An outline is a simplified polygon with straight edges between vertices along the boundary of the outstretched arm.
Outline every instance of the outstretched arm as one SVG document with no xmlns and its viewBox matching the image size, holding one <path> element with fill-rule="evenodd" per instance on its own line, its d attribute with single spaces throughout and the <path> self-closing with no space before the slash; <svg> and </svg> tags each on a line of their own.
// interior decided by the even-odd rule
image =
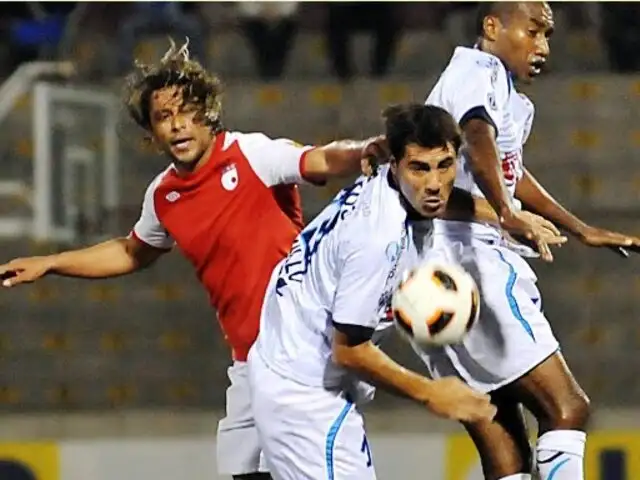
<svg viewBox="0 0 640 480">
<path fill-rule="evenodd" d="M 553 222 L 589 246 L 626 247 L 636 249 L 640 248 L 640 238 L 609 231 L 595 227 L 589 225 L 565 208 L 550 194 L 542 186 L 526 168 L 522 177 L 516 187 L 516 197 L 530 210 Z"/>
<path fill-rule="evenodd" d="M 30 283 L 48 274 L 54 274 L 72 277 L 93 279 L 114 277 L 130 273 L 148 266 L 160 257 L 166 250 L 152 247 L 132 237 L 114 239 L 86 248 L 64 252 L 55 255 L 19 258 L 0 266 L 0 276 L 3 280 L 2 286 L 9 287 L 23 283 Z"/>
<path fill-rule="evenodd" d="M 389 156 L 385 138 L 380 136 L 360 141 L 348 140 L 336 141 L 308 152 L 303 165 L 304 173 L 304 178 L 313 183 L 321 184 L 334 177 L 343 177 L 360 173 L 366 172 L 369 160 L 375 163 L 383 163 L 388 162 Z"/>
<path fill-rule="evenodd" d="M 482 222 L 500 226 L 500 222 L 499 218 L 487 200 L 483 198 L 474 196 L 462 189 L 454 188 L 450 196 L 447 208 L 441 218 L 450 220 Z M 566 237 L 562 236 L 560 232 L 553 223 L 537 215 L 526 212 L 520 212 L 520 215 L 526 216 L 533 227 L 533 231 L 539 240 L 538 245 L 538 250 L 541 254 L 546 251 L 548 255 L 551 255 L 549 245 L 560 245 L 566 242 Z M 507 228 L 504 229 L 508 232 L 516 235 L 521 234 L 519 230 L 511 231 Z"/>
</svg>

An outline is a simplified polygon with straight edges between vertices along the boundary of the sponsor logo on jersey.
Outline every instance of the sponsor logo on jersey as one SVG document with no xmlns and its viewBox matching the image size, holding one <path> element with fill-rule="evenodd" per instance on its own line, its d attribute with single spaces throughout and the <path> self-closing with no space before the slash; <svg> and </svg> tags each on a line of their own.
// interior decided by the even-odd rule
<svg viewBox="0 0 640 480">
<path fill-rule="evenodd" d="M 172 203 L 176 201 L 180 198 L 180 193 L 179 193 L 175 191 L 171 191 L 165 196 L 166 200 Z"/>
</svg>

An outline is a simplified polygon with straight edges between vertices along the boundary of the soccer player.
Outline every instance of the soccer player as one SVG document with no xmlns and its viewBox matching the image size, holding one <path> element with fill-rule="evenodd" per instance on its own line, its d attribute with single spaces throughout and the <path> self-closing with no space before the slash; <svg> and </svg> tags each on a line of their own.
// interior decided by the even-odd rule
<svg viewBox="0 0 640 480">
<path fill-rule="evenodd" d="M 375 474 L 358 404 L 370 398 L 373 390 L 357 378 L 366 379 L 416 401 L 440 416 L 470 422 L 490 422 L 494 412 L 488 396 L 480 395 L 456 379 L 429 380 L 400 366 L 375 346 L 372 339 L 391 325 L 388 314 L 391 296 L 402 274 L 429 245 L 424 233 L 431 230 L 431 219 L 439 215 L 470 219 L 475 212 L 476 217 L 497 222 L 497 217 L 488 203 L 457 190 L 450 198 L 455 176 L 455 161 L 461 141 L 460 130 L 453 118 L 441 108 L 421 105 L 390 107 L 386 112 L 386 136 L 393 160 L 374 177 L 363 177 L 342 191 L 298 236 L 289 255 L 274 270 L 263 304 L 259 335 L 249 354 L 249 373 L 254 417 L 268 467 L 277 480 L 372 479 Z"/>
<path fill-rule="evenodd" d="M 589 400 L 572 375 L 563 358 L 557 341 L 543 312 L 535 274 L 521 255 L 529 256 L 527 249 L 504 241 L 498 231 L 490 225 L 437 221 L 434 228 L 434 247 L 428 255 L 458 262 L 469 270 L 479 284 L 483 305 L 480 318 L 461 345 L 430 349 L 420 354 L 435 377 L 457 375 L 474 388 L 491 394 L 498 411 L 495 419 L 465 425 L 481 456 L 485 479 L 531 480 L 532 456 L 520 407 L 521 403 L 537 418 L 539 429 L 536 451 L 537 467 L 542 480 L 583 480 L 583 460 L 586 437 L 585 429 L 589 415 Z M 484 194 L 500 216 L 509 216 L 518 211 L 520 203 L 565 230 L 589 246 L 638 248 L 640 239 L 590 226 L 566 210 L 543 188 L 523 165 L 522 150 L 532 125 L 534 110 L 532 102 L 516 90 L 514 81 L 528 83 L 540 74 L 549 54 L 549 39 L 554 27 L 552 10 L 546 2 L 497 2 L 481 4 L 477 26 L 479 38 L 475 48 L 459 47 L 428 97 L 427 104 L 437 105 L 448 111 L 461 125 L 467 146 L 460 160 L 456 185 L 478 195 Z"/>
<path fill-rule="evenodd" d="M 330 177 L 358 173 L 363 157 L 386 157 L 386 146 L 381 140 L 335 142 L 320 148 L 299 145 L 287 140 L 273 140 L 260 133 L 243 133 L 225 130 L 221 121 L 220 80 L 189 58 L 186 46 L 178 49 L 173 46 L 157 65 L 138 66 L 130 78 L 126 102 L 132 117 L 151 139 L 170 159 L 171 165 L 152 181 L 145 194 L 140 217 L 127 238 L 117 238 L 86 248 L 48 256 L 16 259 L 0 267 L 6 287 L 34 281 L 47 274 L 84 278 L 106 278 L 129 274 L 149 266 L 176 244 L 193 265 L 200 281 L 206 289 L 232 352 L 233 364 L 228 370 L 227 415 L 219 424 L 217 442 L 218 465 L 221 473 L 247 479 L 270 478 L 260 463 L 260 451 L 250 409 L 246 368 L 247 353 L 258 332 L 261 303 L 273 268 L 288 252 L 302 225 L 299 194 L 295 184 L 305 182 L 320 184 Z"/>
</svg>

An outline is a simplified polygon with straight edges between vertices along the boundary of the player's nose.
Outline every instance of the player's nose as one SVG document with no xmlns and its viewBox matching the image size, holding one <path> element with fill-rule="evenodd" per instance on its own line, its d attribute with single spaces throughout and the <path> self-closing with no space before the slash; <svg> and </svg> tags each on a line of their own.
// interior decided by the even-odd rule
<svg viewBox="0 0 640 480">
<path fill-rule="evenodd" d="M 184 117 L 181 115 L 174 115 L 172 118 L 171 125 L 172 131 L 178 131 L 183 130 L 186 124 Z"/>
<path fill-rule="evenodd" d="M 440 177 L 437 173 L 433 173 L 426 176 L 424 188 L 427 194 L 438 194 L 442 186 L 442 181 Z"/>
<path fill-rule="evenodd" d="M 543 58 L 546 60 L 549 55 L 550 51 L 549 42 L 546 36 L 540 36 L 540 39 L 536 43 L 536 53 L 535 51 L 536 56 Z"/>
</svg>

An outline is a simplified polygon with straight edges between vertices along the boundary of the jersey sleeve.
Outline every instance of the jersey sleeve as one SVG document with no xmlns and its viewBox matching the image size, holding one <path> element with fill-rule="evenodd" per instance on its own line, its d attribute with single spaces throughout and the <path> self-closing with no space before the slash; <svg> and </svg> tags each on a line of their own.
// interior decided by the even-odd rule
<svg viewBox="0 0 640 480">
<path fill-rule="evenodd" d="M 507 75 L 496 61 L 480 65 L 474 62 L 468 71 L 463 70 L 444 84 L 444 94 L 447 110 L 463 128 L 465 123 L 474 118 L 479 118 L 485 120 L 493 126 L 497 134 L 501 125 L 504 112 L 508 101 L 510 84 Z"/>
<path fill-rule="evenodd" d="M 156 187 L 163 176 L 159 176 L 150 184 L 145 193 L 141 213 L 139 218 L 130 233 L 130 237 L 134 238 L 141 242 L 153 247 L 161 249 L 172 249 L 174 242 L 159 220 L 155 210 L 154 199 Z"/>
<path fill-rule="evenodd" d="M 238 139 L 239 146 L 251 166 L 263 183 L 269 187 L 282 184 L 298 184 L 305 183 L 305 155 L 315 147 L 302 145 L 291 140 L 282 138 L 278 139 L 273 139 L 261 133 L 252 133 L 250 134 L 242 134 Z"/>
<path fill-rule="evenodd" d="M 375 328 L 379 323 L 378 310 L 380 298 L 384 291 L 390 269 L 390 264 L 385 252 L 385 248 L 380 241 L 360 232 L 359 235 L 346 239 L 341 246 L 339 256 L 341 269 L 333 304 L 332 313 L 333 322 L 344 325 L 350 325 L 371 328 Z"/>
</svg>

